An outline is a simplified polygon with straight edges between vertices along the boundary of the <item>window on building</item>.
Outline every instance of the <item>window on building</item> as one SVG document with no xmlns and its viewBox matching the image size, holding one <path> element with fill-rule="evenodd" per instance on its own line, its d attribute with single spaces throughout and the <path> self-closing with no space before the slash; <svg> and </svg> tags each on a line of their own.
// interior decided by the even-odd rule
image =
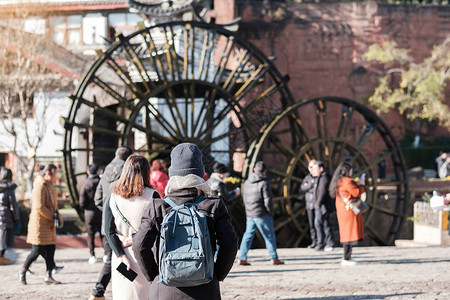
<svg viewBox="0 0 450 300">
<path fill-rule="evenodd" d="M 73 15 L 71 16 L 58 16 L 50 17 L 50 23 L 52 38 L 55 43 L 59 44 L 64 46 L 77 45 L 81 44 L 82 38 L 82 15 Z"/>
<path fill-rule="evenodd" d="M 87 14 L 83 19 L 83 44 L 88 45 L 100 45 L 105 43 L 106 33 L 106 17 L 99 13 L 95 13 L 91 14 Z"/>
</svg>

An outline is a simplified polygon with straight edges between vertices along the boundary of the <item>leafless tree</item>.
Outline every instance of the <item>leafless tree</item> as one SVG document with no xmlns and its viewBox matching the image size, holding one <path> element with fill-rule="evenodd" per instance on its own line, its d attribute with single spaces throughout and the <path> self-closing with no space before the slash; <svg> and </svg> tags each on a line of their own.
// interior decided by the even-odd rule
<svg viewBox="0 0 450 300">
<path fill-rule="evenodd" d="M 51 47 L 52 42 L 44 32 L 28 32 L 26 24 L 29 14 L 25 9 L 19 9 L 15 12 L 1 17 L 3 27 L 0 42 L 0 123 L 4 130 L 12 139 L 10 150 L 17 158 L 21 169 L 30 188 L 35 168 L 37 149 L 42 146 L 42 140 L 46 132 L 46 126 L 48 122 L 47 114 L 50 103 L 48 92 L 56 92 L 64 88 L 70 83 L 68 79 L 51 69 L 46 62 L 44 54 L 46 47 Z"/>
</svg>

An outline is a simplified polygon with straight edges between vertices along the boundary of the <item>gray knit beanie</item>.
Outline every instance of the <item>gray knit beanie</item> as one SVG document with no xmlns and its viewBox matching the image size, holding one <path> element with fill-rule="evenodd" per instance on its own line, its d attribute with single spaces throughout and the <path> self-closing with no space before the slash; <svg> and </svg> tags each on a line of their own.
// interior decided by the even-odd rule
<svg viewBox="0 0 450 300">
<path fill-rule="evenodd" d="M 171 165 L 168 170 L 169 174 L 169 177 L 176 176 L 185 176 L 190 174 L 194 174 L 200 177 L 203 177 L 205 172 L 204 167 L 202 160 L 202 154 L 199 148 L 195 144 L 189 143 L 183 143 L 178 145 L 172 150 L 171 155 Z"/>
</svg>

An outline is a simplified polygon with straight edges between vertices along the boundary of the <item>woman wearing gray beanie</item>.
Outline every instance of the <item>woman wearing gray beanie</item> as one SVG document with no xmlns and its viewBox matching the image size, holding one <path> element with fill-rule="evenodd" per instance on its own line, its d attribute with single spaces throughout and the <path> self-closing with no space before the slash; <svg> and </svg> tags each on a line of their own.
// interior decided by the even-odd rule
<svg viewBox="0 0 450 300">
<path fill-rule="evenodd" d="M 165 215 L 170 212 L 171 206 L 161 199 L 154 199 L 154 204 L 150 205 L 134 238 L 132 248 L 134 252 L 140 269 L 151 283 L 149 299 L 221 299 L 219 281 L 223 281 L 228 274 L 234 262 L 238 247 L 238 239 L 233 227 L 224 202 L 220 198 L 210 197 L 212 191 L 208 184 L 202 177 L 205 173 L 200 149 L 192 143 L 183 143 L 176 146 L 171 153 L 171 165 L 169 169 L 169 181 L 166 187 L 166 197 L 173 201 L 176 205 L 195 202 L 201 196 L 208 197 L 198 204 L 197 208 L 206 218 L 211 239 L 210 240 L 213 252 L 218 248 L 217 259 L 214 265 L 214 276 L 213 280 L 205 284 L 189 287 L 181 287 L 167 286 L 158 282 L 158 263 L 155 259 L 159 254 L 152 251 L 158 251 L 159 243 L 158 239 L 161 228 L 161 223 Z"/>
</svg>

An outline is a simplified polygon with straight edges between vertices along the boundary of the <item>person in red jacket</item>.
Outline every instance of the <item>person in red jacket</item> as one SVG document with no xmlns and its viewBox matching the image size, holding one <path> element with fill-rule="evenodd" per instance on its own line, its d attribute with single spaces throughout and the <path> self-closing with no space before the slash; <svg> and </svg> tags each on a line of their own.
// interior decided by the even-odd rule
<svg viewBox="0 0 450 300">
<path fill-rule="evenodd" d="M 150 181 L 152 186 L 158 193 L 161 196 L 162 200 L 165 196 L 165 189 L 169 179 L 168 175 L 163 171 L 165 167 L 165 162 L 161 159 L 155 159 L 152 163 L 150 171 Z"/>
<path fill-rule="evenodd" d="M 336 199 L 335 201 L 337 217 L 339 226 L 340 241 L 343 245 L 344 251 L 344 257 L 341 264 L 344 266 L 351 266 L 356 264 L 357 262 L 351 259 L 352 247 L 364 238 L 364 231 L 362 214 L 355 215 L 350 207 L 346 203 L 343 198 L 350 200 L 360 197 L 364 202 L 365 194 L 365 179 L 361 178 L 357 183 L 351 178 L 353 171 L 352 166 L 345 162 L 339 165 L 333 175 L 329 188 L 330 195 L 335 195 Z"/>
</svg>

